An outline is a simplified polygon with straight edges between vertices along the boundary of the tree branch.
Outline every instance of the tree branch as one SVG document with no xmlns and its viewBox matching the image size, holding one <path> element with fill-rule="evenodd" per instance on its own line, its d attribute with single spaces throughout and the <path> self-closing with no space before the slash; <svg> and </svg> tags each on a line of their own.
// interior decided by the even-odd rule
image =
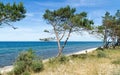
<svg viewBox="0 0 120 75">
<path fill-rule="evenodd" d="M 62 40 L 65 34 L 66 30 L 64 30 L 64 32 L 60 39 L 61 40 Z"/>
<path fill-rule="evenodd" d="M 68 35 L 62 47 L 61 52 L 62 52 L 69 38 L 72 31 L 72 26 L 69 31 Z"/>
<path fill-rule="evenodd" d="M 3 22 L 6 24 L 10 26 L 14 29 L 17 29 L 17 27 L 15 27 L 7 22 Z"/>
</svg>

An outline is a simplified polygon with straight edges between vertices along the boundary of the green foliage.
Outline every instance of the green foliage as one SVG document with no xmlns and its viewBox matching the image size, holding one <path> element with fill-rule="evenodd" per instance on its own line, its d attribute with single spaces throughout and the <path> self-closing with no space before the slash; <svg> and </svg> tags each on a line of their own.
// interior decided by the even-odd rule
<svg viewBox="0 0 120 75">
<path fill-rule="evenodd" d="M 18 61 L 20 62 L 16 62 L 16 66 L 14 68 L 14 74 L 17 75 L 21 75 L 26 69 L 26 65 L 24 61 Z"/>
<path fill-rule="evenodd" d="M 116 44 L 116 38 L 118 40 L 117 43 L 119 43 L 120 33 L 120 10 L 116 10 L 118 11 L 114 14 L 116 15 L 112 15 L 108 12 L 104 13 L 106 14 L 102 17 L 102 25 L 97 27 L 97 33 L 101 33 L 103 36 L 104 46 L 102 47 L 106 48 L 110 47 L 108 46 L 109 44 L 109 40 L 106 39 L 111 38 L 112 38 L 111 41 L 112 39 L 111 43 L 112 41 L 113 47 L 114 49 Z"/>
<path fill-rule="evenodd" d="M 9 3 L 3 4 L 5 3 L 0 2 L 0 25 L 5 24 L 12 26 L 8 23 L 13 22 L 19 21 L 24 18 L 25 18 L 25 15 L 26 11 L 23 5 L 23 3 L 21 3 L 21 2 L 17 4 L 15 3 L 12 4 L 12 5 Z"/>
<path fill-rule="evenodd" d="M 86 12 L 82 12 L 78 14 L 75 14 L 76 9 L 74 8 L 70 8 L 70 6 L 66 6 L 66 7 L 58 9 L 59 10 L 49 11 L 51 10 L 46 10 L 44 15 L 43 16 L 43 17 L 46 21 L 52 25 L 54 24 L 52 23 L 57 23 L 56 27 L 57 25 L 59 27 L 60 26 L 59 30 L 60 29 L 63 28 L 61 29 L 67 28 L 69 30 L 72 26 L 72 28 L 76 27 L 80 28 L 91 29 L 91 25 L 94 24 L 92 20 L 87 19 L 87 13 Z M 57 28 L 56 30 L 58 30 Z"/>
<path fill-rule="evenodd" d="M 18 61 L 19 62 L 24 62 L 26 65 L 26 67 L 31 65 L 32 64 L 32 60 L 35 58 L 34 51 L 33 53 L 32 49 L 30 49 L 26 52 L 24 52 L 20 53 L 16 60 L 16 65 Z M 19 65 L 19 64 L 18 63 L 18 65 Z"/>
<path fill-rule="evenodd" d="M 76 13 L 75 14 L 76 10 L 75 8 L 71 8 L 70 6 L 67 6 L 62 8 L 56 9 L 58 10 L 51 11 L 47 9 L 44 14 L 43 17 L 47 22 L 48 23 L 53 27 L 53 31 L 56 33 L 54 33 L 56 37 L 56 39 L 58 43 L 59 51 L 58 56 L 59 56 L 61 55 L 64 48 L 69 38 L 71 33 L 74 32 L 79 32 L 79 31 L 84 29 L 85 30 L 89 30 L 93 29 L 93 23 L 94 25 L 93 21 L 88 19 L 87 17 L 87 13 L 85 12 L 81 12 L 77 14 Z M 63 38 L 66 40 L 64 42 L 61 46 L 61 43 L 60 43 Z"/>
<path fill-rule="evenodd" d="M 50 64 L 54 64 L 56 62 L 56 58 L 50 58 L 49 61 Z"/>
<path fill-rule="evenodd" d="M 31 66 L 33 71 L 35 72 L 39 72 L 43 70 L 44 69 L 44 65 L 43 65 L 42 61 L 34 60 Z"/>
<path fill-rule="evenodd" d="M 43 64 L 41 60 L 40 59 L 36 59 L 36 55 L 35 57 L 33 50 L 32 52 L 32 49 L 29 49 L 28 51 L 20 53 L 16 60 L 14 67 L 14 73 L 15 75 L 19 75 L 24 74 L 24 75 L 28 73 L 25 72 L 32 72 L 30 71 L 39 72 L 43 69 Z"/>
<path fill-rule="evenodd" d="M 97 27 L 98 29 L 98 33 L 102 33 L 103 35 L 104 30 L 104 26 L 99 26 Z"/>
<path fill-rule="evenodd" d="M 107 57 L 106 53 L 104 51 L 98 50 L 97 51 L 97 56 L 98 58 L 102 58 Z"/>
<path fill-rule="evenodd" d="M 11 71 L 6 74 L 8 75 L 14 75 L 14 73 L 15 72 Z M 2 75 L 2 74 L 1 73 L 1 75 Z"/>
<path fill-rule="evenodd" d="M 69 58 L 66 56 L 63 55 L 57 58 L 58 62 L 63 63 L 65 63 L 69 61 Z"/>
<path fill-rule="evenodd" d="M 56 58 L 50 58 L 49 61 L 50 64 L 60 63 L 61 64 L 65 63 L 69 61 L 69 57 L 63 55 L 61 56 L 60 56 Z"/>
<path fill-rule="evenodd" d="M 99 47 L 95 50 L 102 50 L 103 52 L 104 48 L 100 47 Z"/>
<path fill-rule="evenodd" d="M 120 59 L 115 59 L 117 60 L 112 61 L 112 64 L 117 64 L 115 65 L 119 64 L 120 66 Z"/>
<path fill-rule="evenodd" d="M 85 59 L 87 58 L 87 54 L 81 54 L 77 55 L 73 55 L 70 57 L 74 58 L 78 58 Z"/>
<path fill-rule="evenodd" d="M 31 75 L 30 72 L 26 71 L 21 75 Z"/>
</svg>

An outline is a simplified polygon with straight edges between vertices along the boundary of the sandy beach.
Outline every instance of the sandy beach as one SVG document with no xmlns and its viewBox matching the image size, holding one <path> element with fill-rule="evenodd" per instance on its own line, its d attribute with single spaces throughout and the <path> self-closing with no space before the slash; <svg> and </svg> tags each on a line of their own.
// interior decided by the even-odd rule
<svg viewBox="0 0 120 75">
<path fill-rule="evenodd" d="M 95 48 L 86 49 L 84 50 L 73 53 L 69 54 L 66 55 L 68 56 L 72 55 L 83 54 L 87 52 L 87 53 L 90 52 L 91 52 L 97 49 L 97 47 Z"/>
<path fill-rule="evenodd" d="M 11 71 L 13 68 L 12 64 L 11 66 L 6 66 L 2 68 L 0 68 L 0 73 L 3 73 L 1 74 Z"/>
<path fill-rule="evenodd" d="M 87 52 L 87 53 L 90 52 L 91 52 L 97 49 L 98 48 L 89 48 L 91 49 L 87 49 L 73 53 L 69 54 L 67 54 L 67 56 L 79 54 L 83 54 Z M 13 67 L 11 64 L 11 66 L 7 66 L 0 68 L 0 73 L 2 73 L 2 74 L 10 71 L 14 68 Z M 43 62 L 47 62 L 48 60 L 49 59 L 45 59 L 44 61 L 43 59 Z"/>
</svg>

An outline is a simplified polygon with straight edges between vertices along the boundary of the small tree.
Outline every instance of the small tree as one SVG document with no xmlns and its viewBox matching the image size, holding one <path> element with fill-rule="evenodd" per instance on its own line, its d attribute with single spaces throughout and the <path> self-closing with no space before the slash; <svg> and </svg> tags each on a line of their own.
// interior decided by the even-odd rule
<svg viewBox="0 0 120 75">
<path fill-rule="evenodd" d="M 66 6 L 66 7 L 58 9 L 59 10 L 49 11 L 51 10 L 46 10 L 44 15 L 43 16 L 43 17 L 47 22 L 48 23 L 53 27 L 53 29 L 56 39 L 58 47 L 58 51 L 59 51 L 57 56 L 60 56 L 61 55 L 64 48 L 72 32 L 75 32 L 81 30 L 88 30 L 92 29 L 92 26 L 90 26 L 94 23 L 93 22 L 92 20 L 88 20 L 87 18 L 87 14 L 86 12 L 82 12 L 78 14 L 75 14 L 76 9 L 75 8 L 71 8 L 68 6 Z M 64 37 L 65 39 L 65 40 L 63 44 L 61 44 L 61 41 Z M 45 31 L 49 32 L 48 30 Z M 66 38 L 65 36 L 66 34 Z"/>
<path fill-rule="evenodd" d="M 117 10 L 116 14 L 115 12 L 116 22 L 115 20 L 116 24 L 115 31 L 117 37 L 117 41 L 116 45 L 119 45 L 120 47 L 120 10 Z"/>
<path fill-rule="evenodd" d="M 19 21 L 24 18 L 25 18 L 25 15 L 26 11 L 24 7 L 22 2 L 21 2 L 18 4 L 14 3 L 11 5 L 10 3 L 4 4 L 0 2 L 0 25 L 4 25 L 5 24 L 10 26 L 15 29 L 17 28 L 15 27 L 9 23 Z"/>
<path fill-rule="evenodd" d="M 112 17 L 109 12 L 106 12 L 104 18 L 103 16 L 103 21 L 104 33 L 104 48 L 107 48 L 108 44 L 107 38 L 109 37 L 110 33 L 110 25 L 112 25 Z"/>
<path fill-rule="evenodd" d="M 105 13 L 105 16 L 103 16 L 103 24 L 100 26 L 98 26 L 98 33 L 102 33 L 103 37 L 103 41 L 104 43 L 103 47 L 106 48 L 108 48 L 109 42 L 108 38 L 110 38 L 112 41 L 111 42 L 114 49 L 117 42 L 117 45 L 119 41 L 120 43 L 119 34 L 120 36 L 119 32 L 120 34 L 120 12 L 118 9 L 115 15 L 110 15 L 110 13 L 108 12 Z M 117 39 L 118 41 L 116 41 Z"/>
</svg>

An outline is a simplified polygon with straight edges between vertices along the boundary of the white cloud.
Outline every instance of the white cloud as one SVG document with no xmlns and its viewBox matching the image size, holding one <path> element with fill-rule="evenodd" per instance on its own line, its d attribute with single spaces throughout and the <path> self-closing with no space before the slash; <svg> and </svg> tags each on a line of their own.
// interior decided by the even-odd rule
<svg viewBox="0 0 120 75">
<path fill-rule="evenodd" d="M 34 2 L 37 4 L 41 6 L 52 7 L 59 7 L 69 5 L 75 7 L 85 6 L 85 7 L 98 6 L 102 5 L 106 3 L 106 1 L 102 0 L 66 0 L 63 2 Z"/>
<path fill-rule="evenodd" d="M 71 5 L 71 6 L 78 7 L 83 6 L 87 7 L 94 6 L 99 6 L 105 4 L 107 2 L 104 0 L 68 0 L 65 2 Z"/>
<path fill-rule="evenodd" d="M 58 2 L 41 2 L 43 3 L 39 2 L 34 2 L 37 4 L 41 6 L 52 7 L 64 6 L 65 4 L 66 3 Z"/>
<path fill-rule="evenodd" d="M 34 13 L 26 13 L 26 16 L 29 17 L 33 17 L 34 15 Z"/>
</svg>

